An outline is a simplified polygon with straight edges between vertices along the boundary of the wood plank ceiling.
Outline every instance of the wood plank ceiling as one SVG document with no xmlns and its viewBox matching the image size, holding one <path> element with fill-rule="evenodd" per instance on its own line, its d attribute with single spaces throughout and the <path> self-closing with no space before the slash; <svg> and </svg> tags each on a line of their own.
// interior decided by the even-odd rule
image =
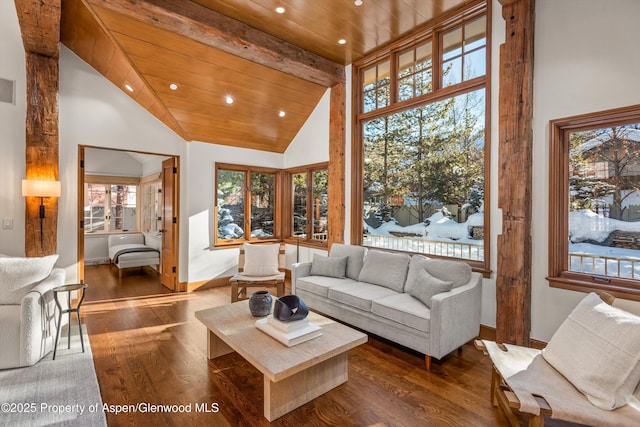
<svg viewBox="0 0 640 427">
<path fill-rule="evenodd" d="M 423 24 L 470 1 L 468 0 L 363 0 L 362 6 L 356 6 L 353 0 L 333 0 L 311 1 L 288 0 L 62 0 L 61 42 L 184 139 L 283 153 L 307 119 L 328 87 L 344 78 L 343 67 Z M 275 12 L 277 7 L 284 7 L 284 13 Z M 228 96 L 233 98 L 233 104 L 225 103 Z"/>
</svg>

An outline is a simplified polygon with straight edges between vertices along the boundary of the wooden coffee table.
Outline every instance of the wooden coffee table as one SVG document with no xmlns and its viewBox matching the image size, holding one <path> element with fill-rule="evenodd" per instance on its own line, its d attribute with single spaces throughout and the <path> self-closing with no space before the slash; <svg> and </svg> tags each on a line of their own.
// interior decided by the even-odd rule
<svg viewBox="0 0 640 427">
<path fill-rule="evenodd" d="M 322 335 L 318 337 L 292 347 L 288 347 L 256 328 L 255 323 L 257 319 L 249 313 L 248 300 L 195 312 L 195 316 L 207 327 L 208 358 L 212 359 L 235 351 L 263 374 L 264 382 L 264 415 L 268 420 L 272 421 L 347 381 L 348 377 L 347 351 L 368 341 L 367 335 L 315 313 L 309 313 L 309 319 L 322 327 Z"/>
</svg>

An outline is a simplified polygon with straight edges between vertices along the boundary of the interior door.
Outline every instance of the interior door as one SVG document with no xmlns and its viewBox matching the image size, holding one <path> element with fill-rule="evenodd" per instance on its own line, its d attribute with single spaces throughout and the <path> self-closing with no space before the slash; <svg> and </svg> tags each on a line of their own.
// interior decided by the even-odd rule
<svg viewBox="0 0 640 427">
<path fill-rule="evenodd" d="M 84 210 L 85 201 L 84 199 L 85 193 L 84 189 L 85 183 L 84 163 L 85 157 L 85 147 L 79 145 L 78 154 L 78 174 L 77 201 L 78 199 L 77 208 L 77 219 L 78 223 L 77 242 L 78 277 L 78 283 L 84 283 L 84 245 L 85 247 Z"/>
<path fill-rule="evenodd" d="M 178 290 L 178 273 L 176 256 L 177 252 L 178 232 L 178 220 L 177 199 L 176 195 L 178 186 L 178 157 L 172 157 L 163 161 L 162 172 L 162 213 L 162 252 L 161 283 L 166 287 L 172 290 Z"/>
</svg>

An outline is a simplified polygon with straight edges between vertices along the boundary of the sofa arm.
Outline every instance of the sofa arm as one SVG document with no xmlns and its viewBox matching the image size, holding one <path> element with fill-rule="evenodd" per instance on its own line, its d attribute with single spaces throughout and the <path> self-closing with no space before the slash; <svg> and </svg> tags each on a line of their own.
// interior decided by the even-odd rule
<svg viewBox="0 0 640 427">
<path fill-rule="evenodd" d="M 302 263 L 296 263 L 292 264 L 291 271 L 291 290 L 292 294 L 295 294 L 296 284 L 298 278 L 309 276 L 311 271 L 311 262 L 306 262 Z"/>
<path fill-rule="evenodd" d="M 51 350 L 56 330 L 56 309 L 52 289 L 65 284 L 65 271 L 60 268 L 54 268 L 49 276 L 40 282 L 24 296 L 21 302 L 21 366 L 28 366 L 34 364 Z"/>
<path fill-rule="evenodd" d="M 480 327 L 481 293 L 482 276 L 478 273 L 472 273 L 472 278 L 468 284 L 453 289 L 449 292 L 442 293 L 434 296 L 431 301 L 430 338 L 430 355 L 439 359 L 459 347 L 478 336 Z"/>
</svg>

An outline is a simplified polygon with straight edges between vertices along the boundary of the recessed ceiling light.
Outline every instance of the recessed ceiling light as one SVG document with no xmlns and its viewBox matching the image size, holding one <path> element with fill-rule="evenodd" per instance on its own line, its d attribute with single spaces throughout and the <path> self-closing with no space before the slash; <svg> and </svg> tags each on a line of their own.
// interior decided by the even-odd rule
<svg viewBox="0 0 640 427">
<path fill-rule="evenodd" d="M 175 90 L 174 91 L 178 89 L 178 85 L 174 83 L 173 83 L 169 85 L 169 87 L 171 90 Z"/>
<path fill-rule="evenodd" d="M 225 102 L 228 104 L 233 104 L 234 100 L 231 96 L 226 96 L 225 98 Z"/>
<path fill-rule="evenodd" d="M 346 40 L 345 39 L 342 39 L 338 40 L 338 42 L 341 46 L 342 45 L 346 44 Z"/>
<path fill-rule="evenodd" d="M 284 14 L 285 12 L 285 8 L 283 7 L 277 7 L 275 10 L 276 12 L 280 14 Z"/>
<path fill-rule="evenodd" d="M 363 4 L 363 0 L 355 0 L 354 3 L 357 6 L 361 6 Z"/>
<path fill-rule="evenodd" d="M 125 88 L 130 92 L 133 92 L 134 91 L 133 87 L 128 84 L 125 84 Z"/>
<path fill-rule="evenodd" d="M 278 117 L 285 117 L 286 114 L 285 111 L 281 111 L 283 110 L 279 111 L 278 115 L 280 116 Z"/>
</svg>

